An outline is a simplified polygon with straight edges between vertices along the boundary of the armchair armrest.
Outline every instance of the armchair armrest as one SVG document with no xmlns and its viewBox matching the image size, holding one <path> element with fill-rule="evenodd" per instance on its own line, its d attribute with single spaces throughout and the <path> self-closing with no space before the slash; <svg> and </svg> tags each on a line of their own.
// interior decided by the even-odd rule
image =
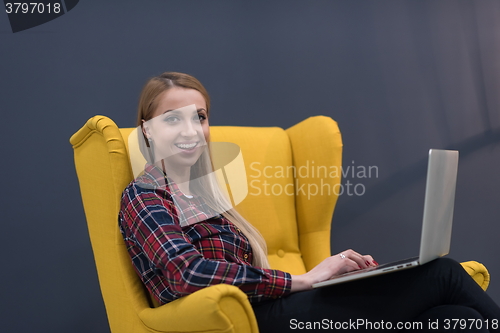
<svg viewBox="0 0 500 333">
<path fill-rule="evenodd" d="M 466 262 L 462 262 L 461 264 L 463 267 L 467 272 L 479 285 L 485 292 L 488 287 L 490 280 L 490 275 L 486 267 L 483 265 L 475 261 L 470 261 Z"/>
<path fill-rule="evenodd" d="M 186 296 L 157 308 L 149 308 L 145 309 L 138 314 L 140 318 L 148 329 L 154 332 L 243 332 L 259 333 L 256 319 L 251 306 L 246 295 L 239 288 L 229 285 L 221 284 L 202 289 L 190 295 Z"/>
</svg>

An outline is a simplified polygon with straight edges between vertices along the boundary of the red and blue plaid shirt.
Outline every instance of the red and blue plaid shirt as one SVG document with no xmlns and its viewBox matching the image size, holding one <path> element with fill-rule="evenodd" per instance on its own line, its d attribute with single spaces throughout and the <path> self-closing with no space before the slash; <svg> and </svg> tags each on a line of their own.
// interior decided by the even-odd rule
<svg viewBox="0 0 500 333">
<path fill-rule="evenodd" d="M 181 205 L 184 215 L 193 216 L 199 221 L 202 211 L 196 209 L 197 205 L 203 205 L 196 197 L 191 199 L 183 196 L 176 186 L 164 186 L 168 181 L 161 170 L 153 166 L 148 166 L 144 174 L 132 182 L 123 192 L 119 217 L 119 226 L 135 269 L 143 282 L 154 297 L 162 304 L 167 303 L 211 285 L 220 284 L 230 284 L 238 287 L 247 294 L 252 303 L 283 296 L 289 293 L 291 288 L 291 277 L 289 273 L 252 266 L 252 250 L 246 236 L 227 219 L 219 215 L 200 222 L 181 227 L 178 218 L 179 201 L 186 204 Z M 174 204 L 172 194 L 176 197 L 177 208 Z"/>
</svg>

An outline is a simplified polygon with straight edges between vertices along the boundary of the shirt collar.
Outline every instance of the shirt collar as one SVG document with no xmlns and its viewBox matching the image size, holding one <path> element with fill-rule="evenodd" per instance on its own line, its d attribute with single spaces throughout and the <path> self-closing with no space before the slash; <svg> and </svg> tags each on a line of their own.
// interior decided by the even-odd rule
<svg viewBox="0 0 500 333">
<path fill-rule="evenodd" d="M 190 199 L 196 196 L 186 196 L 179 188 L 175 182 L 164 173 L 162 169 L 155 165 L 147 163 L 145 167 L 144 176 L 150 181 L 155 184 L 155 187 L 164 188 L 170 193 L 175 196 L 181 196 Z"/>
<path fill-rule="evenodd" d="M 199 196 L 195 195 L 191 197 L 186 196 L 172 179 L 165 175 L 162 169 L 154 165 L 148 163 L 145 168 L 141 181 L 156 189 L 161 189 L 167 191 L 172 198 L 176 207 L 181 226 L 189 225 L 207 220 L 211 218 L 219 218 L 221 217 L 220 213 L 216 212 L 207 205 Z"/>
</svg>

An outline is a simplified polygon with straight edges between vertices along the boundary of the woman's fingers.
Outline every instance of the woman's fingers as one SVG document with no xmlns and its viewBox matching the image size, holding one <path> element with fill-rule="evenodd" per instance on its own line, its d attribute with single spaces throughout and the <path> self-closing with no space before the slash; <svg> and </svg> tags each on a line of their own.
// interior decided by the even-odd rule
<svg viewBox="0 0 500 333">
<path fill-rule="evenodd" d="M 363 256 L 365 260 L 369 263 L 370 263 L 370 266 L 378 266 L 378 263 L 374 260 L 372 256 L 368 255 L 364 255 L 366 256 Z"/>
<path fill-rule="evenodd" d="M 339 256 L 342 259 L 348 259 L 352 261 L 357 264 L 357 269 L 361 269 L 369 267 L 373 267 L 378 265 L 370 255 L 362 255 L 350 249 L 340 253 Z"/>
<path fill-rule="evenodd" d="M 362 255 L 350 249 L 341 253 L 340 257 L 344 256 L 348 259 L 352 260 L 353 261 L 357 264 L 358 268 L 357 266 L 358 269 L 369 267 L 368 266 Z"/>
<path fill-rule="evenodd" d="M 352 250 L 347 250 L 335 255 L 327 258 L 320 263 L 311 270 L 303 275 L 295 279 L 295 286 L 298 286 L 302 280 L 306 282 L 307 286 L 309 286 L 315 283 L 327 280 L 335 276 L 345 273 L 368 267 L 376 266 L 371 256 L 367 255 L 362 255 Z"/>
</svg>

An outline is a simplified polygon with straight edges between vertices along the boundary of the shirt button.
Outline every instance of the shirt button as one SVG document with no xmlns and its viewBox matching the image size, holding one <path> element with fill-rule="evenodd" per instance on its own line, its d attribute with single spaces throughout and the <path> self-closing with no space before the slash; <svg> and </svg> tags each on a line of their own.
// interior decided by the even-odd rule
<svg viewBox="0 0 500 333">
<path fill-rule="evenodd" d="M 239 233 L 241 233 L 241 230 L 238 228 L 235 230 Z"/>
<path fill-rule="evenodd" d="M 249 254 L 244 254 L 244 259 L 247 260 L 249 256 L 247 255 Z"/>
</svg>

